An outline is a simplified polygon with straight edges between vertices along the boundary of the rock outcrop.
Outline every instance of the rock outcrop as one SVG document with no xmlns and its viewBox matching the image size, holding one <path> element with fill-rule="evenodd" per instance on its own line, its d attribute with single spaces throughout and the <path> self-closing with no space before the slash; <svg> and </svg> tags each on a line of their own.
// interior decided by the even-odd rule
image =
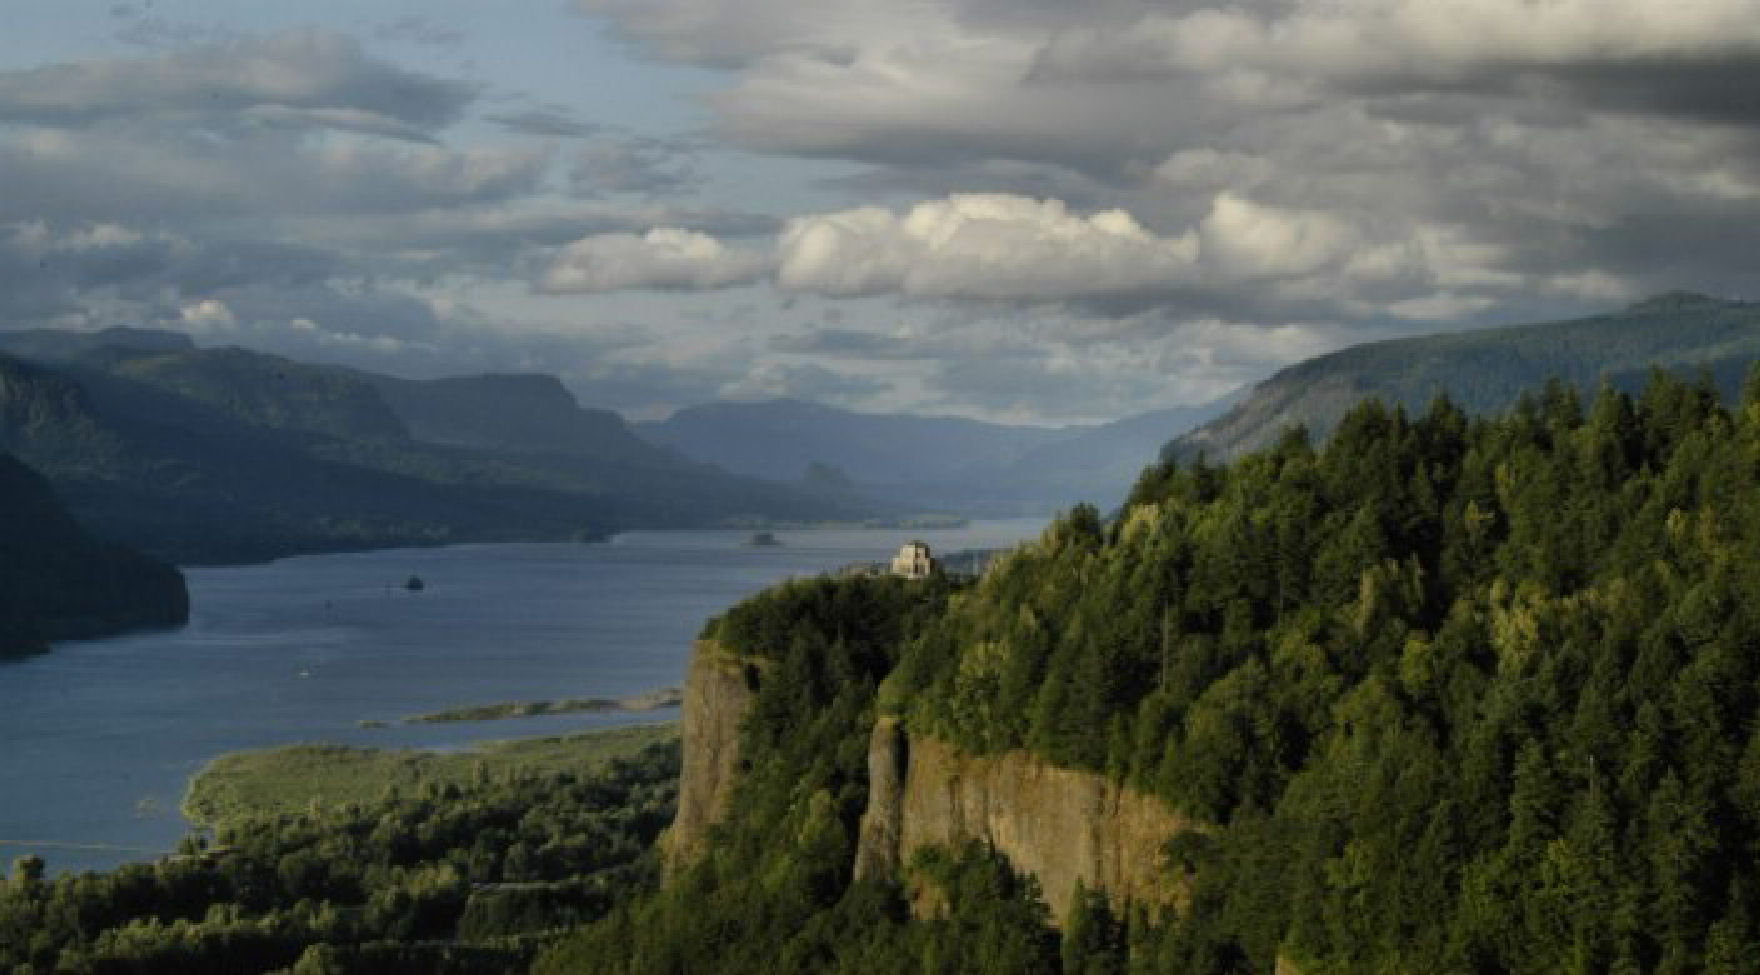
<svg viewBox="0 0 1760 975">
<path fill-rule="evenodd" d="M 682 700 L 682 767 L 677 810 L 673 823 L 660 840 L 661 852 L 668 874 L 697 860 L 702 855 L 708 830 L 725 817 L 739 766 L 740 724 L 753 697 L 753 675 L 739 659 L 712 641 L 696 642 Z"/>
<path fill-rule="evenodd" d="M 1115 903 L 1173 904 L 1180 893 L 1179 879 L 1165 868 L 1163 849 L 1170 836 L 1195 827 L 1157 799 L 1116 784 L 1096 773 L 1060 768 L 1024 751 L 972 756 L 938 739 L 910 735 L 896 716 L 881 715 L 871 733 L 868 761 L 870 786 L 856 853 L 857 878 L 896 875 L 918 849 L 977 841 L 993 846 L 1018 870 L 1035 875 L 1055 921 L 1061 924 L 1078 885 L 1103 891 Z M 668 873 L 674 873 L 704 855 L 709 830 L 725 817 L 740 768 L 739 728 L 759 678 L 753 666 L 708 640 L 697 643 L 683 695 L 683 765 L 676 819 L 660 843 Z"/>
<path fill-rule="evenodd" d="M 894 718 L 884 717 L 876 724 L 870 746 L 870 797 L 862 823 L 856 863 L 857 876 L 866 877 L 899 870 L 919 848 L 983 842 L 1000 852 L 1016 869 L 1035 876 L 1055 920 L 1061 924 L 1078 885 L 1103 891 L 1117 905 L 1128 903 L 1173 904 L 1180 893 L 1177 878 L 1165 868 L 1163 849 L 1170 836 L 1194 827 L 1159 800 L 1111 782 L 1095 773 L 1057 767 L 1032 754 L 1016 750 L 998 755 L 969 755 L 938 739 L 909 736 Z"/>
</svg>

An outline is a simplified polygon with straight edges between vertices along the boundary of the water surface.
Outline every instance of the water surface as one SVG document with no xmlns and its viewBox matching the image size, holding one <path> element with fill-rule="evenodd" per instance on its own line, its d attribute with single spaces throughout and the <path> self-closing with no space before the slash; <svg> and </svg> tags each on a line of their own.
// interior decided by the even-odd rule
<svg viewBox="0 0 1760 975">
<path fill-rule="evenodd" d="M 779 547 L 751 547 L 744 532 L 636 532 L 599 544 L 478 545 L 299 557 L 258 566 L 186 569 L 192 600 L 192 622 L 180 631 L 57 645 L 49 654 L 0 663 L 0 861 L 34 851 L 56 870 L 102 868 L 170 849 L 187 828 L 176 808 L 188 777 L 217 753 L 303 741 L 406 747 L 447 747 L 481 739 L 560 733 L 616 723 L 674 719 L 677 709 L 641 714 L 564 715 L 472 723 L 361 728 L 358 723 L 501 701 L 626 696 L 680 683 L 693 639 L 705 619 L 753 591 L 789 576 L 813 574 L 854 561 L 887 559 L 906 537 L 922 538 L 940 551 L 1004 546 L 1038 534 L 1042 521 L 976 522 L 964 529 L 925 531 L 822 530 L 776 531 Z M 426 583 L 421 593 L 402 588 L 412 574 Z"/>
</svg>

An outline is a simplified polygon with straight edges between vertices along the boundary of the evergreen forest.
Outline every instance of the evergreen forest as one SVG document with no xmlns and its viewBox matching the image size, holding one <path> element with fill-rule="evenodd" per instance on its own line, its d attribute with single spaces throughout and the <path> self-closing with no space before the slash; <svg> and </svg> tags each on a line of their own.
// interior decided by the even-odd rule
<svg viewBox="0 0 1760 975">
<path fill-rule="evenodd" d="M 1116 519 L 1080 506 L 972 585 L 902 589 L 886 580 L 825 580 L 787 585 L 732 611 L 709 632 L 752 660 L 757 692 L 742 738 L 747 773 L 706 860 L 548 952 L 537 972 L 687 972 L 691 971 L 1337 973 L 1752 972 L 1760 965 L 1760 892 L 1753 877 L 1760 831 L 1760 381 L 1727 408 L 1713 385 L 1657 373 L 1635 397 L 1609 386 L 1585 403 L 1572 386 L 1555 382 L 1502 415 L 1474 420 L 1444 399 L 1417 416 L 1370 401 L 1352 411 L 1322 448 L 1294 429 L 1270 449 L 1226 465 L 1168 463 L 1146 471 Z M 1166 864 L 1186 891 L 1176 906 L 1111 904 L 1100 892 L 1081 891 L 1060 934 L 1033 886 L 984 847 L 922 852 L 904 879 L 855 882 L 849 869 L 866 788 L 864 746 L 875 713 L 899 712 L 910 730 L 981 754 L 1020 749 L 1131 784 L 1205 825 L 1168 838 Z M 934 889 L 932 920 L 906 920 Z"/>
</svg>

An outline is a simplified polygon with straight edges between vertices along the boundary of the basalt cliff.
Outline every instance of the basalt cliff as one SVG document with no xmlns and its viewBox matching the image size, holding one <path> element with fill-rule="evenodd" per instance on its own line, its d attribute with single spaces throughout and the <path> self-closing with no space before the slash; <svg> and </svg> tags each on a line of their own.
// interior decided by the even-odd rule
<svg viewBox="0 0 1760 975">
<path fill-rule="evenodd" d="M 670 870 L 697 860 L 703 851 L 709 829 L 726 816 L 738 771 L 740 723 L 751 703 L 757 670 L 748 668 L 713 640 L 701 640 L 696 643 L 684 691 L 682 706 L 682 766 L 677 810 L 673 824 L 661 838 L 661 853 Z"/>
<path fill-rule="evenodd" d="M 971 754 L 932 736 L 911 733 L 899 717 L 885 713 L 874 720 L 868 748 L 868 798 L 854 855 L 855 878 L 903 877 L 918 850 L 977 842 L 995 850 L 1016 870 L 1035 878 L 1056 923 L 1065 921 L 1078 888 L 1103 892 L 1113 904 L 1172 905 L 1184 886 L 1163 852 L 1169 838 L 1194 826 L 1161 801 L 1086 771 L 1062 768 L 1020 749 L 993 755 Z M 712 641 L 698 641 L 686 684 L 683 711 L 683 765 L 677 817 L 661 844 L 669 871 L 683 869 L 705 853 L 711 828 L 727 814 L 740 779 L 739 728 L 763 675 Z M 912 901 L 919 914 L 937 913 L 937 893 L 917 886 Z"/>
</svg>

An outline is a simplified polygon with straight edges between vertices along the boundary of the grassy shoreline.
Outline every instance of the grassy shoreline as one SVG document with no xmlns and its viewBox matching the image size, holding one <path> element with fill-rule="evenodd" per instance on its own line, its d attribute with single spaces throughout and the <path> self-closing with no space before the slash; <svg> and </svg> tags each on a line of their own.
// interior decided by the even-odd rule
<svg viewBox="0 0 1760 975">
<path fill-rule="evenodd" d="M 656 723 L 601 729 L 565 735 L 478 742 L 461 751 L 374 748 L 321 743 L 306 743 L 227 753 L 214 758 L 193 776 L 180 806 L 184 816 L 195 826 L 211 828 L 240 817 L 299 813 L 379 800 L 389 795 L 415 796 L 483 782 L 568 772 L 589 776 L 618 758 L 627 758 L 658 742 L 677 739 L 677 723 Z"/>
</svg>

